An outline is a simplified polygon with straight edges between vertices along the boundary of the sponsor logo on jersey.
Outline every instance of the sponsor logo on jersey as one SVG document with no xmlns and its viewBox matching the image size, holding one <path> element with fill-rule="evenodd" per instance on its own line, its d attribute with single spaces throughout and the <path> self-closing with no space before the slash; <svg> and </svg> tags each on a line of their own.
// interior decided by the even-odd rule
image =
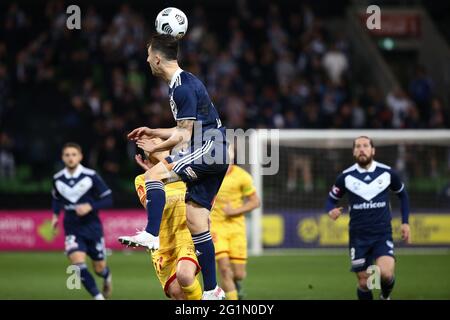
<svg viewBox="0 0 450 320">
<path fill-rule="evenodd" d="M 387 203 L 385 201 L 381 202 L 375 202 L 369 201 L 371 202 L 365 202 L 357 204 L 353 204 L 352 208 L 356 210 L 367 209 L 373 209 L 382 208 L 386 207 Z"/>
</svg>

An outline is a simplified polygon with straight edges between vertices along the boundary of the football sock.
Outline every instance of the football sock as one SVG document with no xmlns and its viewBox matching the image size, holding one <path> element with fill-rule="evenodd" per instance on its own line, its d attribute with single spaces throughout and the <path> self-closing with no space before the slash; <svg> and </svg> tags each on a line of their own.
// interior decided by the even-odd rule
<svg viewBox="0 0 450 320">
<path fill-rule="evenodd" d="M 201 286 L 197 278 L 196 277 L 194 281 L 191 285 L 184 287 L 185 286 L 181 286 L 182 289 L 185 294 L 187 300 L 201 300 L 202 296 L 202 291 Z"/>
<path fill-rule="evenodd" d="M 100 293 L 96 285 L 96 283 L 93 277 L 90 272 L 89 272 L 86 264 L 85 263 L 81 263 L 79 264 L 75 264 L 79 267 L 80 271 L 80 275 L 81 281 L 83 285 L 90 294 L 94 297 L 95 297 L 100 294 Z"/>
<path fill-rule="evenodd" d="M 203 277 L 204 287 L 205 291 L 213 290 L 217 286 L 216 275 L 215 250 L 213 242 L 209 231 L 207 231 L 196 235 L 192 235 L 193 242 L 197 253 L 197 258 L 200 265 Z"/>
<path fill-rule="evenodd" d="M 226 300 L 238 300 L 238 295 L 237 290 L 232 290 L 234 291 L 225 292 L 226 298 Z"/>
<path fill-rule="evenodd" d="M 395 284 L 395 277 L 393 276 L 390 280 L 384 281 L 382 279 L 381 284 L 381 286 L 382 294 L 384 298 L 388 298 L 390 295 L 392 291 Z"/>
<path fill-rule="evenodd" d="M 163 212 L 165 206 L 166 198 L 165 194 L 164 185 L 161 181 L 145 181 L 146 188 L 147 200 L 146 211 L 147 209 L 148 220 L 147 225 L 145 230 L 154 236 L 158 236 Z"/>
<path fill-rule="evenodd" d="M 242 285 L 240 280 L 236 280 L 234 281 L 235 285 L 238 295 L 238 300 L 243 300 L 245 298 L 245 294 L 243 290 Z"/>
<path fill-rule="evenodd" d="M 359 300 L 373 300 L 373 296 L 371 290 L 364 290 L 358 287 L 357 290 L 357 295 Z"/>
</svg>

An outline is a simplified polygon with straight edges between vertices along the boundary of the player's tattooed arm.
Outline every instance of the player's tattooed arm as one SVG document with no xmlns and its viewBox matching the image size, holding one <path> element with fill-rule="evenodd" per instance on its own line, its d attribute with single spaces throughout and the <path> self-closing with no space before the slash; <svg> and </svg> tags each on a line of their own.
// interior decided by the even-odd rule
<svg viewBox="0 0 450 320">
<path fill-rule="evenodd" d="M 178 120 L 177 123 L 176 130 L 179 131 L 180 137 L 179 136 L 180 141 L 177 145 L 172 148 L 176 152 L 181 150 L 185 150 L 189 144 L 191 140 L 192 132 L 193 132 L 194 120 Z"/>
<path fill-rule="evenodd" d="M 180 120 L 178 121 L 177 122 L 177 128 L 176 126 L 177 132 L 178 130 L 180 134 L 180 138 L 182 138 L 182 141 L 179 142 L 188 142 L 191 140 L 192 132 L 193 132 L 194 120 Z"/>
<path fill-rule="evenodd" d="M 171 127 L 173 128 L 162 128 L 152 129 L 153 136 L 165 140 L 169 138 L 171 138 L 170 137 L 176 129 L 176 127 Z"/>
<path fill-rule="evenodd" d="M 188 144 L 191 139 L 194 124 L 194 120 L 181 120 L 177 121 L 177 125 L 174 130 L 170 137 L 166 140 L 158 144 L 152 143 L 152 140 L 146 139 L 138 140 L 137 143 L 138 147 L 139 147 L 150 154 L 161 151 L 170 150 L 174 148 L 184 148 Z"/>
</svg>

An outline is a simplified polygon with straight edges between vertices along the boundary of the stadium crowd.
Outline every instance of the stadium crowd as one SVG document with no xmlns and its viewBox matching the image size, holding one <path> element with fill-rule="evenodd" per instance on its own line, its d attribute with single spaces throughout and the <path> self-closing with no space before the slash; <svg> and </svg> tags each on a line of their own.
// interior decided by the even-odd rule
<svg viewBox="0 0 450 320">
<path fill-rule="evenodd" d="M 66 25 L 66 3 L 56 0 L 43 5 L 38 19 L 21 6 L 13 3 L 1 14 L 0 61 L 0 175 L 7 176 L 14 172 L 14 162 L 32 163 L 34 177 L 47 174 L 58 164 L 60 147 L 65 141 L 75 140 L 83 146 L 87 164 L 100 170 L 112 186 L 117 175 L 134 154 L 134 146 L 126 141 L 125 133 L 138 126 L 165 127 L 174 125 L 167 98 L 168 86 L 152 77 L 146 61 L 146 44 L 153 30 L 153 19 L 125 4 L 106 14 L 93 4 L 83 9 L 81 30 L 67 30 Z M 356 91 L 352 74 L 352 53 L 344 33 L 327 30 L 323 19 L 306 4 L 287 9 L 272 3 L 257 10 L 249 7 L 251 2 L 236 1 L 235 15 L 227 16 L 225 23 L 217 26 L 206 16 L 205 9 L 199 6 L 188 12 L 190 30 L 182 41 L 182 66 L 204 80 L 226 126 L 234 128 L 450 128 L 448 110 L 433 94 L 433 82 L 422 67 L 418 69 L 408 88 L 396 88 L 385 98 L 375 84 Z"/>
</svg>

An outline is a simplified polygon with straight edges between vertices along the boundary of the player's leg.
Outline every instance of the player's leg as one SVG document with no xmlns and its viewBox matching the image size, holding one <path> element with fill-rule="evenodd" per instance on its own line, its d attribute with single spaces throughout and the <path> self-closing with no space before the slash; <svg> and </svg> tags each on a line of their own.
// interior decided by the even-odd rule
<svg viewBox="0 0 450 320">
<path fill-rule="evenodd" d="M 209 218 L 210 210 L 192 201 L 188 201 L 186 204 L 186 210 L 187 226 L 191 233 L 194 244 L 197 254 L 198 261 L 201 267 L 204 285 L 204 295 L 207 296 L 211 295 L 213 299 L 216 294 L 225 297 L 223 290 L 217 287 L 215 257 L 215 249 L 209 229 Z"/>
<path fill-rule="evenodd" d="M 234 282 L 234 278 L 231 267 L 230 254 L 230 247 L 231 243 L 230 238 L 230 234 L 227 228 L 219 223 L 212 222 L 211 227 L 211 233 L 214 244 L 215 250 L 215 256 L 220 277 L 220 284 L 221 288 L 225 291 L 225 295 L 227 300 L 237 300 L 238 298 L 237 290 Z"/>
<path fill-rule="evenodd" d="M 241 300 L 245 298 L 245 294 L 242 287 L 242 281 L 245 279 L 247 274 L 246 269 L 246 263 L 245 261 L 237 263 L 235 261 L 231 263 L 232 271 L 233 271 L 234 281 L 238 295 L 238 299 Z"/>
<path fill-rule="evenodd" d="M 163 211 L 165 206 L 166 198 L 164 187 L 164 180 L 176 180 L 180 178 L 172 171 L 173 163 L 168 163 L 165 160 L 158 163 L 145 173 L 145 177 L 147 204 L 146 209 L 148 216 L 147 225 L 144 231 L 139 232 L 134 236 L 128 237 L 130 236 L 119 237 L 119 241 L 124 244 L 132 246 L 143 246 L 152 249 L 159 249 L 159 232 Z"/>
<path fill-rule="evenodd" d="M 103 278 L 103 288 L 102 292 L 105 298 L 109 298 L 111 296 L 112 292 L 112 273 L 111 273 L 109 268 L 107 265 L 106 260 L 101 260 L 97 261 L 93 260 L 93 265 L 95 273 L 99 276 Z"/>
<path fill-rule="evenodd" d="M 245 295 L 242 288 L 242 282 L 246 276 L 247 250 L 247 241 L 245 225 L 241 227 L 235 227 L 234 232 L 230 236 L 230 258 L 231 266 L 233 273 L 234 281 L 237 291 L 239 300 L 244 299 Z"/>
<path fill-rule="evenodd" d="M 103 288 L 102 293 L 105 298 L 109 298 L 112 293 L 112 275 L 106 261 L 106 249 L 103 235 L 104 234 L 100 233 L 92 239 L 85 239 L 86 247 L 86 254 L 91 258 L 94 270 L 97 275 L 103 278 Z"/>
<path fill-rule="evenodd" d="M 368 286 L 367 282 L 370 275 L 364 270 L 365 271 L 360 271 L 355 273 L 357 277 L 358 284 L 357 291 L 357 295 L 359 300 L 373 300 L 373 297 L 372 292 L 368 287 Z"/>
<path fill-rule="evenodd" d="M 223 256 L 217 260 L 217 263 L 219 271 L 221 282 L 221 286 L 225 293 L 227 300 L 238 300 L 237 289 L 234 282 L 234 275 L 232 269 L 230 260 L 228 256 Z"/>
<path fill-rule="evenodd" d="M 85 288 L 91 295 L 94 299 L 99 300 L 104 300 L 104 296 L 102 295 L 97 287 L 95 280 L 91 273 L 89 271 L 86 264 L 86 253 L 82 251 L 73 251 L 67 255 L 72 265 L 77 266 L 79 271 L 80 279 L 82 283 Z"/>
<path fill-rule="evenodd" d="M 357 296 L 359 300 L 373 300 L 372 292 L 368 286 L 367 281 L 370 275 L 366 271 L 370 263 L 371 258 L 369 254 L 370 249 L 372 244 L 371 242 L 354 235 L 351 232 L 349 236 L 349 241 L 351 264 L 351 271 L 355 273 L 357 277 Z"/>
<path fill-rule="evenodd" d="M 165 160 L 160 162 L 145 173 L 145 177 L 147 196 L 147 204 L 148 222 L 145 231 L 155 236 L 159 236 L 159 229 L 166 199 L 163 180 L 168 179 L 173 176 L 173 172 L 171 172 L 173 165 L 172 163 L 168 164 Z"/>
<path fill-rule="evenodd" d="M 388 300 L 395 284 L 395 278 L 394 274 L 395 268 L 395 259 L 391 256 L 381 256 L 376 259 L 376 264 L 380 269 L 380 278 L 382 294 L 381 293 L 380 299 L 384 300 Z"/>
<path fill-rule="evenodd" d="M 201 148 L 188 155 L 184 155 L 179 160 L 174 162 L 173 171 L 187 184 L 186 203 L 186 209 L 187 225 L 191 234 L 197 254 L 203 277 L 204 291 L 202 299 L 212 299 L 217 300 L 226 298 L 223 290 L 217 286 L 215 256 L 215 250 L 209 228 L 209 215 L 216 196 L 223 180 L 228 169 L 228 163 L 223 163 L 207 164 L 202 162 L 203 157 L 211 155 L 213 151 L 216 155 L 226 155 L 226 146 L 221 143 L 214 143 L 210 141 Z"/>
<path fill-rule="evenodd" d="M 191 259 L 187 259 L 181 258 L 177 264 L 177 268 L 176 275 L 177 281 L 187 300 L 200 300 L 202 297 L 202 291 L 201 286 L 196 276 L 199 266 Z"/>
<path fill-rule="evenodd" d="M 387 234 L 380 238 L 374 245 L 373 252 L 373 256 L 376 264 L 380 269 L 380 274 L 381 292 L 380 299 L 385 300 L 390 299 L 390 295 L 393 289 L 395 282 L 395 278 L 394 274 L 395 268 L 394 243 L 393 242 L 391 233 L 387 233 Z"/>
<path fill-rule="evenodd" d="M 187 298 L 178 281 L 172 281 L 168 286 L 166 290 L 166 293 L 171 299 L 176 300 L 186 300 Z"/>
</svg>

